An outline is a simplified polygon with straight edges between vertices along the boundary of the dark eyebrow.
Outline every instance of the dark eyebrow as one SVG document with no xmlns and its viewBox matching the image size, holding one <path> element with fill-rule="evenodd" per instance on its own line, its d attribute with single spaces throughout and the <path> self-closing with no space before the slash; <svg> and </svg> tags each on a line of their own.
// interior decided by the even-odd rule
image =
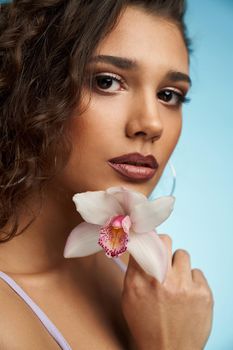
<svg viewBox="0 0 233 350">
<path fill-rule="evenodd" d="M 190 76 L 185 73 L 177 71 L 172 71 L 172 70 L 170 71 L 166 74 L 165 79 L 169 80 L 173 82 L 177 82 L 182 81 L 189 83 L 190 87 L 192 84 L 192 82 Z"/>
<path fill-rule="evenodd" d="M 138 68 L 138 65 L 135 60 L 134 60 L 127 58 L 115 56 L 107 55 L 99 55 L 91 58 L 90 62 L 98 63 L 99 62 L 108 63 L 117 67 L 121 69 L 129 70 L 130 69 L 134 69 Z"/>
<path fill-rule="evenodd" d="M 92 57 L 89 62 L 92 63 L 107 63 L 124 70 L 131 70 L 139 68 L 139 64 L 134 60 L 128 58 L 116 56 L 106 55 L 98 55 Z M 191 85 L 192 85 L 191 78 L 186 74 L 182 72 L 170 70 L 166 75 L 165 78 L 170 81 L 175 82 L 182 81 L 187 82 Z"/>
</svg>

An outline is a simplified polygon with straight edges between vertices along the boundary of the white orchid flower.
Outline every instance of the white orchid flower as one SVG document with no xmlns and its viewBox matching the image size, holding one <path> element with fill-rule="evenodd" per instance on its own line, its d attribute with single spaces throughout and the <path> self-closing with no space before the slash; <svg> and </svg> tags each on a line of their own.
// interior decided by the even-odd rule
<svg viewBox="0 0 233 350">
<path fill-rule="evenodd" d="M 69 235 L 65 245 L 64 254 L 64 258 L 81 257 L 96 253 L 104 249 L 106 256 L 113 258 L 122 255 L 126 250 L 130 253 L 145 272 L 154 277 L 161 283 L 164 279 L 167 271 L 168 255 L 167 249 L 162 241 L 159 237 L 155 229 L 159 225 L 169 217 L 173 209 L 175 200 L 175 196 L 164 196 L 151 201 L 141 193 L 130 190 L 124 187 L 111 187 L 104 191 L 90 191 L 83 193 L 77 193 L 72 198 L 76 206 L 77 210 L 85 221 L 74 228 Z"/>
</svg>

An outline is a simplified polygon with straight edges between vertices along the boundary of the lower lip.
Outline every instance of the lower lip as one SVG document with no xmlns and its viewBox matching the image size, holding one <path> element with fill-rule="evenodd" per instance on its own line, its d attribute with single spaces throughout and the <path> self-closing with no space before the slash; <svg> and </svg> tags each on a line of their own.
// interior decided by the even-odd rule
<svg viewBox="0 0 233 350">
<path fill-rule="evenodd" d="M 148 167 L 138 166 L 126 164 L 113 163 L 109 162 L 107 163 L 117 172 L 131 180 L 148 180 L 152 178 L 155 174 L 157 170 L 158 169 L 153 169 Z"/>
</svg>

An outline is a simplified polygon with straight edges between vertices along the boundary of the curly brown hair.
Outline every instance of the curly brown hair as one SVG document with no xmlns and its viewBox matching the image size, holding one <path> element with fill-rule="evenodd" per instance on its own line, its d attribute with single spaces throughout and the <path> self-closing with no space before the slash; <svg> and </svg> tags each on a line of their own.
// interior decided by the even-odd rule
<svg viewBox="0 0 233 350">
<path fill-rule="evenodd" d="M 0 5 L 0 218 L 1 242 L 5 242 L 11 239 L 16 235 L 18 228 L 19 210 L 26 198 L 35 191 L 42 194 L 45 187 L 57 173 L 63 169 L 69 157 L 71 146 L 66 130 L 67 122 L 75 108 L 80 107 L 82 94 L 82 88 L 86 78 L 86 66 L 98 44 L 115 26 L 124 8 L 129 5 L 139 6 L 146 11 L 173 21 L 179 26 L 188 50 L 190 51 L 190 43 L 187 37 L 184 21 L 185 5 L 184 0 L 56 0 L 16 0 L 10 3 Z M 18 234 L 22 233 L 36 217 L 31 220 Z M 9 231 L 4 229 L 9 222 L 11 223 Z"/>
</svg>

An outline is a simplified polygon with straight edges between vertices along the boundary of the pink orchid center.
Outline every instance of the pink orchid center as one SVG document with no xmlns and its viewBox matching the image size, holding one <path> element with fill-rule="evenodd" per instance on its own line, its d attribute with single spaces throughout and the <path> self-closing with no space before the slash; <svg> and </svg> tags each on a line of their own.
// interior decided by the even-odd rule
<svg viewBox="0 0 233 350">
<path fill-rule="evenodd" d="M 129 239 L 129 230 L 131 225 L 131 221 L 128 215 L 118 215 L 109 219 L 107 223 L 101 227 L 100 232 L 100 236 L 98 242 L 105 251 L 108 257 L 116 257 L 120 255 L 127 250 L 127 243 Z"/>
</svg>

